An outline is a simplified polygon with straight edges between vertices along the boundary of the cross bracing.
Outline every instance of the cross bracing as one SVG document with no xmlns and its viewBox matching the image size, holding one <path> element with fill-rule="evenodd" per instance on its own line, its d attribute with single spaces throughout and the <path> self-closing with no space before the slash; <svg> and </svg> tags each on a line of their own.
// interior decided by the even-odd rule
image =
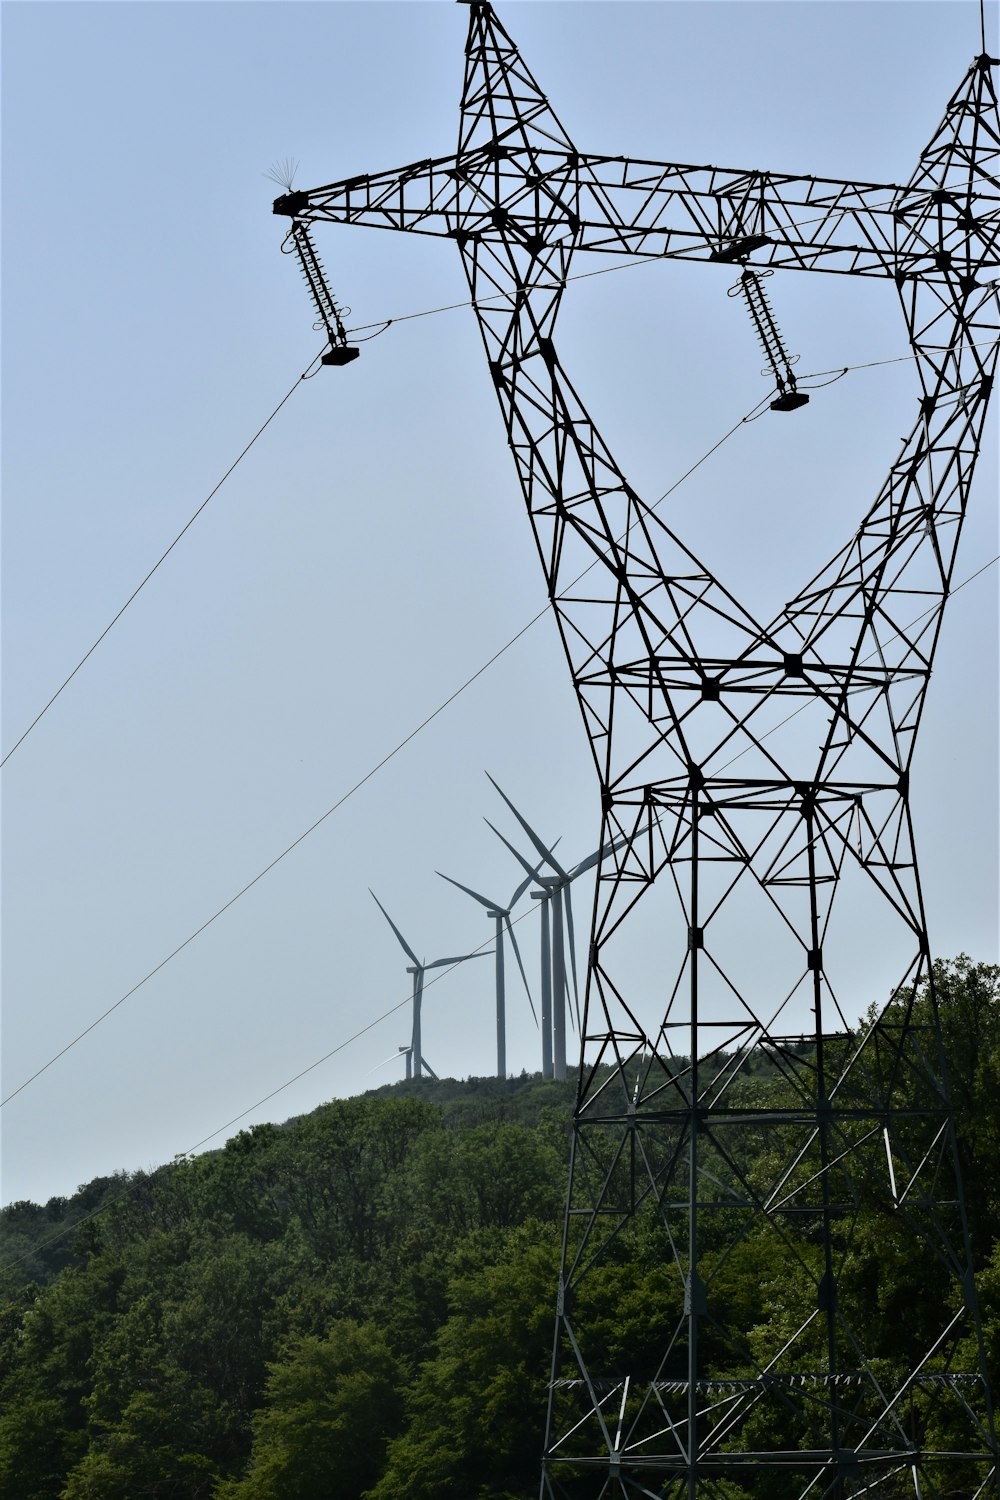
<svg viewBox="0 0 1000 1500">
<path fill-rule="evenodd" d="M 603 816 L 541 1488 L 543 1496 L 796 1497 L 997 1495 L 996 1445 L 943 1062 L 909 800 L 911 764 L 996 368 L 1000 258 L 1000 130 L 990 57 L 976 57 L 905 183 L 875 184 L 587 155 L 576 148 L 489 4 L 471 4 L 457 153 L 283 197 L 274 209 L 304 223 L 349 223 L 450 237 L 460 250 L 495 389 L 598 775 Z M 554 332 L 576 252 L 697 260 L 882 278 L 899 302 L 916 373 L 913 423 L 880 489 L 839 551 L 769 618 L 757 618 L 630 485 L 559 358 Z M 929 1295 L 909 1322 L 903 1363 L 878 1358 L 874 1329 L 851 1309 L 858 1213 L 877 1204 L 891 1237 L 904 1239 Z M 607 1362 L 600 1287 L 630 1253 L 639 1229 L 661 1262 L 664 1292 L 622 1361 Z M 730 1310 L 725 1277 L 752 1235 L 783 1271 L 783 1314 L 749 1329 Z M 896 993 L 881 1013 L 860 1024 L 845 986 L 846 956 L 872 924 L 898 964 Z M 640 996 L 624 982 L 622 957 L 638 922 L 656 930 L 661 967 Z M 753 1079 L 763 1061 L 780 1083 L 763 1098 Z"/>
</svg>

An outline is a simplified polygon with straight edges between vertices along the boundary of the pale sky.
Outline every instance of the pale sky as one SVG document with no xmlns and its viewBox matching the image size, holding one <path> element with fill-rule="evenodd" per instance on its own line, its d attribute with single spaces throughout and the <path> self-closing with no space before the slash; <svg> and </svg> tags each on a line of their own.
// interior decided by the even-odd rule
<svg viewBox="0 0 1000 1500">
<path fill-rule="evenodd" d="M 141 979 L 343 795 L 544 606 L 542 579 L 473 317 L 467 308 L 398 324 L 365 348 L 358 363 L 305 382 L 85 667 L 3 769 L 3 1093 L 8 1094 Z M 455 150 L 466 11 L 453 3 L 9 4 L 4 5 L 4 753 L 79 659 L 321 346 L 263 174 L 279 158 L 297 158 L 299 188 Z M 3 1110 L 3 1201 L 69 1192 L 96 1174 L 155 1165 L 191 1148 L 410 993 L 405 958 L 367 892 L 370 885 L 422 957 L 468 951 L 491 935 L 486 915 L 433 870 L 506 901 L 519 873 L 482 818 L 516 836 L 484 768 L 571 862 L 592 851 L 599 827 L 594 775 L 552 621 L 547 617 L 247 895 Z M 978 6 L 959 0 L 719 0 L 715 3 L 532 3 L 497 9 L 581 150 L 892 183 L 905 181 L 979 45 Z M 731 267 L 640 265 L 571 286 L 562 315 L 560 355 L 634 485 L 654 500 L 768 391 Z M 913 419 L 914 373 L 906 362 L 851 373 L 798 412 L 745 426 L 668 501 L 675 528 L 751 602 L 783 599 L 855 529 Z M 934 953 L 997 960 L 997 568 L 991 568 L 950 603 L 917 754 L 913 804 Z M 315 240 L 352 325 L 463 301 L 461 263 L 448 241 L 322 226 Z M 768 286 L 802 375 L 905 354 L 904 326 L 891 285 L 781 272 Z M 448 976 L 425 996 L 424 1052 L 438 1074 L 489 1074 L 495 1065 L 492 961 L 483 959 Z M 240 1122 L 283 1118 L 399 1076 L 396 1064 L 368 1073 L 410 1036 L 406 1007 Z M 959 581 L 997 555 L 997 425 L 994 411 L 960 552 Z M 537 1069 L 541 1052 L 526 1003 L 510 984 L 507 1066 Z M 856 1014 L 885 994 L 877 950 L 858 945 Z M 518 927 L 537 1003 L 537 918 Z M 575 904 L 583 953 L 589 895 L 581 887 Z"/>
</svg>

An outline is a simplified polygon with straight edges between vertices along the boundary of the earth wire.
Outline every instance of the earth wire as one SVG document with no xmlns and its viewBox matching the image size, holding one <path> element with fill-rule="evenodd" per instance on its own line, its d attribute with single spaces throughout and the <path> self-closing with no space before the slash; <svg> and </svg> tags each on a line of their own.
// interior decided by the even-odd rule
<svg viewBox="0 0 1000 1500">
<path fill-rule="evenodd" d="M 122 617 L 141 591 L 161 566 L 284 406 L 303 380 L 310 378 L 310 373 L 321 358 L 318 354 L 302 373 L 174 538 L 65 679 L 0 761 L 1 769 L 41 720 Z"/>
</svg>

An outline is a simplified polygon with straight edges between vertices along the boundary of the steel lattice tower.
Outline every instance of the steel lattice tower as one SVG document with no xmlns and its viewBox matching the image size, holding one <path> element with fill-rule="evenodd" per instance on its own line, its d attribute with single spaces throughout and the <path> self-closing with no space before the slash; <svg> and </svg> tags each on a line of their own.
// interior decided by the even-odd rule
<svg viewBox="0 0 1000 1500">
<path fill-rule="evenodd" d="M 1000 129 L 989 56 L 976 58 L 905 186 L 869 184 L 586 155 L 575 148 L 489 4 L 472 3 L 457 153 L 279 198 L 274 210 L 303 222 L 351 223 L 446 236 L 457 242 L 601 784 L 603 822 L 550 1397 L 541 1495 L 550 1497 L 971 1496 L 998 1493 L 995 1444 L 908 802 L 909 770 L 996 366 L 999 300 L 980 273 L 1000 262 Z M 717 261 L 888 279 L 899 299 L 920 385 L 913 426 L 880 491 L 843 549 L 769 621 L 758 622 L 630 487 L 559 361 L 553 334 L 575 252 Z M 875 1203 L 911 1240 L 938 1295 L 908 1333 L 905 1369 L 872 1356 L 872 1329 L 858 1324 L 841 1298 L 859 1205 Z M 609 1357 L 594 1298 L 641 1221 L 662 1255 L 669 1294 L 627 1356 Z M 879 909 L 886 943 L 901 953 L 896 1001 L 864 1028 L 843 1007 L 839 974 L 859 903 Z M 795 1317 L 750 1332 L 723 1314 L 726 1267 L 752 1234 L 785 1266 Z M 653 904 L 664 956 L 653 1020 L 618 978 L 630 928 Z M 762 1059 L 781 1088 L 761 1102 L 752 1080 Z M 767 965 L 750 963 L 741 936 L 751 921 Z"/>
</svg>

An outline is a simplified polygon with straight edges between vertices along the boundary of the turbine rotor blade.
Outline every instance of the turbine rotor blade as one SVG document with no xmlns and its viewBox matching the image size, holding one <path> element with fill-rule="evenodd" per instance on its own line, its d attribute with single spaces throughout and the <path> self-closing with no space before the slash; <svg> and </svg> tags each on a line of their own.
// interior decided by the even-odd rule
<svg viewBox="0 0 1000 1500">
<path fill-rule="evenodd" d="M 566 877 L 566 872 L 554 858 L 550 849 L 546 847 L 534 831 L 499 786 L 487 772 L 487 776 L 491 783 L 504 801 L 534 845 L 537 851 L 544 861 L 550 864 L 559 876 Z"/>
<path fill-rule="evenodd" d="M 618 839 L 605 844 L 592 854 L 578 864 L 570 873 L 570 880 L 576 879 L 578 875 L 595 866 L 600 858 L 613 852 L 629 842 L 628 836 L 624 835 Z"/>
<path fill-rule="evenodd" d="M 367 1076 L 383 1067 L 391 1061 L 398 1060 L 401 1055 L 398 1050 L 385 1058 L 380 1062 L 375 1065 L 366 1072 L 365 1076 Z"/>
<path fill-rule="evenodd" d="M 544 860 L 540 860 L 534 868 L 517 887 L 508 903 L 507 912 L 508 916 L 530 883 L 538 878 Z M 554 849 L 559 840 L 551 847 Z"/>
<path fill-rule="evenodd" d="M 378 899 L 369 887 L 370 893 L 392 929 L 405 952 L 411 959 L 416 968 L 422 967 L 416 955 L 405 939 L 400 931 Z"/>
<path fill-rule="evenodd" d="M 491 956 L 494 952 L 493 948 L 482 951 L 464 955 L 443 958 L 422 966 L 427 970 L 439 967 L 456 965 L 464 961 L 477 958 Z"/>
<path fill-rule="evenodd" d="M 537 1029 L 539 1024 L 538 1018 L 528 983 L 525 970 L 509 914 L 504 919 L 506 927 L 515 955 L 531 1010 Z"/>
<path fill-rule="evenodd" d="M 528 862 L 490 821 L 487 817 L 483 819 L 527 873 L 527 882 L 536 878 L 535 869 Z"/>
<path fill-rule="evenodd" d="M 436 871 L 440 878 L 444 879 L 466 893 L 485 907 L 492 910 L 499 909 L 496 903 L 489 900 L 484 896 L 465 885 L 439 871 Z"/>
<path fill-rule="evenodd" d="M 601 856 L 604 851 L 602 847 L 589 856 L 574 867 L 570 874 L 570 880 L 576 879 L 580 875 L 596 865 Z"/>
</svg>

